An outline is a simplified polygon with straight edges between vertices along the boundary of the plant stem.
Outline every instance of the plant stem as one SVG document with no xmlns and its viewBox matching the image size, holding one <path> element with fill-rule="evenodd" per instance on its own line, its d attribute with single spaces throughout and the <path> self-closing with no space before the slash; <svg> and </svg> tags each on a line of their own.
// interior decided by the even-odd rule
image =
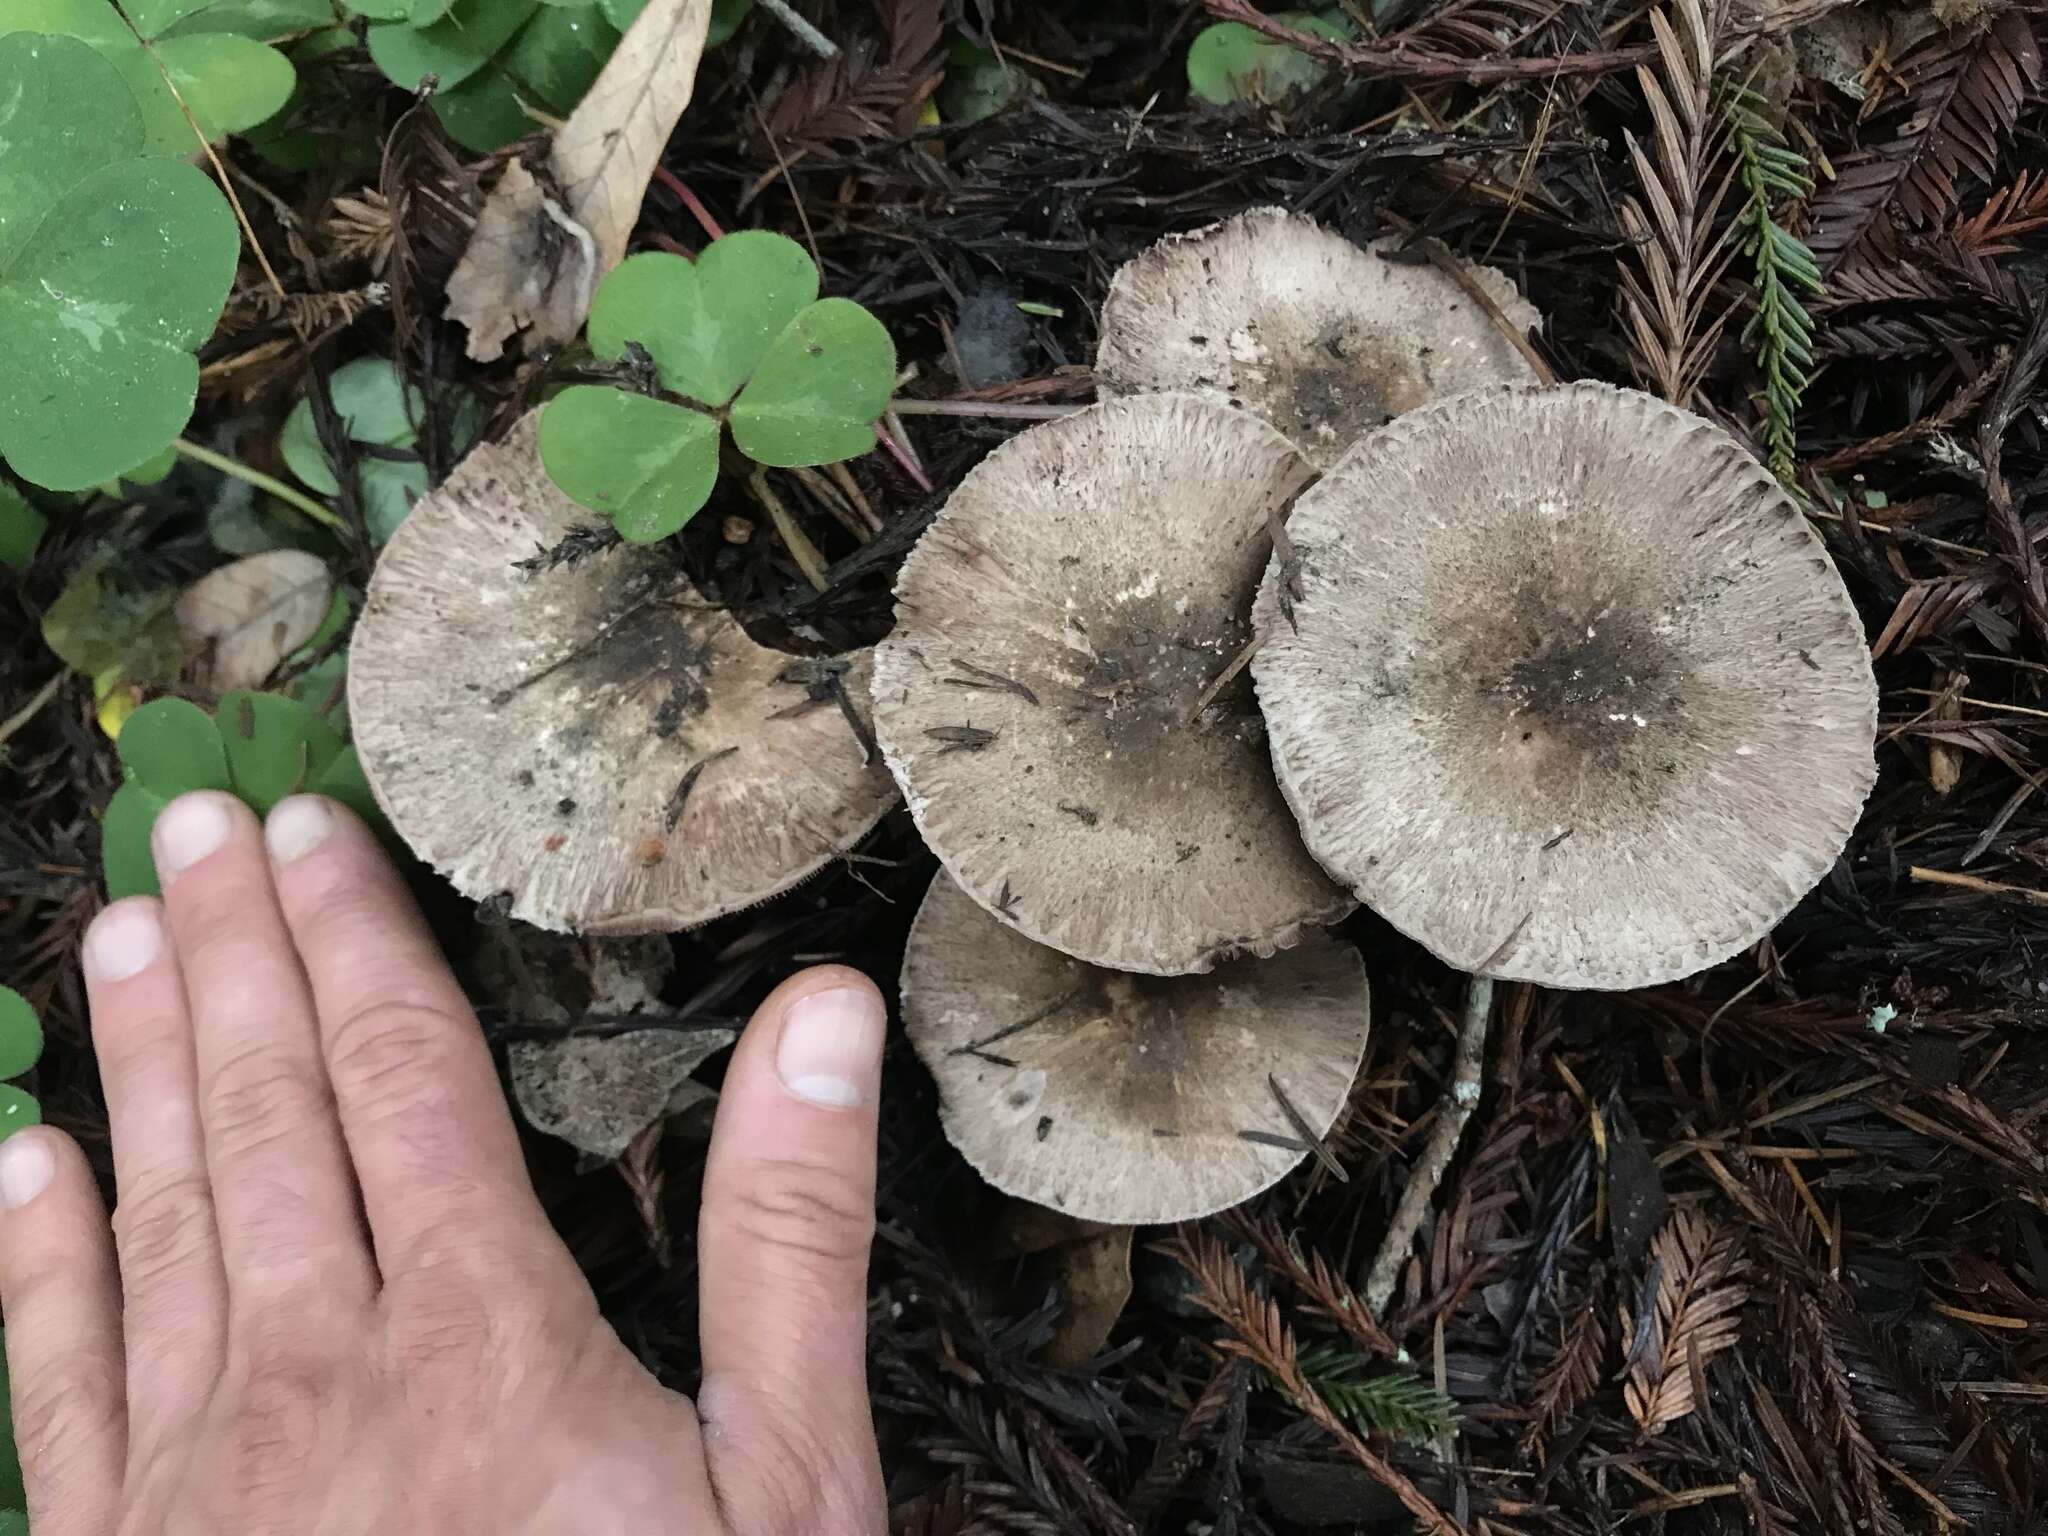
<svg viewBox="0 0 2048 1536">
<path fill-rule="evenodd" d="M 934 490 L 933 484 L 921 467 L 908 444 L 907 434 L 892 411 L 885 413 L 875 429 L 878 441 L 922 490 L 928 494 Z M 899 442 L 898 432 L 903 433 L 903 439 Z"/>
<path fill-rule="evenodd" d="M 768 482 L 765 469 L 757 469 L 748 479 L 749 488 L 768 513 L 777 532 L 802 572 L 816 590 L 822 593 L 829 588 L 824 562 L 819 552 L 803 532 Z"/>
<path fill-rule="evenodd" d="M 724 231 L 705 206 L 688 186 L 665 167 L 657 165 L 653 175 L 683 203 L 684 207 L 696 220 L 712 241 L 723 238 Z"/>
<path fill-rule="evenodd" d="M 320 523 L 345 535 L 350 531 L 346 522 L 329 509 L 301 492 L 272 477 L 233 459 L 180 437 L 172 446 L 180 455 L 241 480 L 276 497 Z"/>
<path fill-rule="evenodd" d="M 798 13 L 784 0 L 759 0 L 762 9 L 775 17 L 802 43 L 819 57 L 826 60 L 837 58 L 841 51 L 838 46 Z"/>
<path fill-rule="evenodd" d="M 1426 1215 L 1430 1199 L 1454 1154 L 1468 1118 L 1479 1099 L 1493 989 L 1493 978 L 1473 975 L 1469 983 L 1464 1018 L 1457 1041 L 1453 1077 L 1424 1152 L 1405 1187 L 1381 1247 L 1368 1275 L 1364 1298 L 1376 1318 L 1382 1316 L 1394 1290 L 1397 1274 Z"/>
<path fill-rule="evenodd" d="M 889 410 L 900 415 L 925 415 L 992 418 L 1039 421 L 1058 419 L 1088 408 L 1080 404 L 1066 404 L 961 400 L 925 400 L 899 397 L 891 400 Z"/>
</svg>

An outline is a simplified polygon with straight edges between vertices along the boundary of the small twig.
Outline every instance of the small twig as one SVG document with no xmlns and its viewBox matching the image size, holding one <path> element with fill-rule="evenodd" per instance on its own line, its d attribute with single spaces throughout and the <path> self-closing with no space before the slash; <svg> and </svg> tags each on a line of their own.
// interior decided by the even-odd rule
<svg viewBox="0 0 2048 1536">
<path fill-rule="evenodd" d="M 831 60 L 839 57 L 841 51 L 837 45 L 791 7 L 787 0 L 759 0 L 760 6 L 788 29 L 796 39 L 822 59 Z"/>
<path fill-rule="evenodd" d="M 245 464 L 181 437 L 172 445 L 178 454 L 245 482 L 274 496 L 326 526 L 346 534 L 351 531 L 345 521 L 329 509 L 286 484 Z"/>
<path fill-rule="evenodd" d="M 26 726 L 55 696 L 70 673 L 61 669 L 49 679 L 23 707 L 0 724 L 0 747 Z"/>
<path fill-rule="evenodd" d="M 2048 907 L 2048 891 L 1997 882 L 1970 875 L 1918 866 L 1913 866 L 1908 872 L 1910 878 L 1917 882 L 1956 887 L 1984 894 L 2006 897 L 2031 905 Z"/>
<path fill-rule="evenodd" d="M 1529 340 L 1526 333 L 1514 323 L 1463 262 L 1438 237 L 1423 235 L 1414 243 L 1443 274 L 1453 280 L 1459 287 L 1487 316 L 1506 339 L 1516 347 L 1534 371 L 1539 382 L 1547 387 L 1554 387 L 1558 381 L 1554 371 Z"/>
<path fill-rule="evenodd" d="M 1261 640 L 1255 636 L 1240 651 L 1221 673 L 1207 685 L 1187 715 L 1188 722 L 1196 721 L 1227 685 L 1241 673 L 1257 651 Z"/>
<path fill-rule="evenodd" d="M 1042 421 L 1060 419 L 1088 408 L 1085 404 L 982 401 L 967 399 L 930 400 L 898 397 L 891 400 L 889 410 L 897 414 Z"/>
<path fill-rule="evenodd" d="M 786 507 L 768 484 L 765 469 L 756 469 L 747 482 L 755 497 L 767 511 L 779 535 L 807 580 L 820 593 L 827 591 L 830 585 L 822 556 L 798 526 Z"/>
<path fill-rule="evenodd" d="M 1366 1302 L 1375 1316 L 1382 1316 L 1393 1292 L 1397 1275 L 1421 1226 L 1431 1198 L 1455 1152 L 1466 1123 L 1480 1096 L 1487 1030 L 1493 991 L 1492 977 L 1474 975 L 1469 984 L 1464 1019 L 1458 1037 L 1452 1081 L 1422 1157 L 1409 1178 L 1382 1245 L 1369 1273 L 1365 1290 Z"/>
</svg>

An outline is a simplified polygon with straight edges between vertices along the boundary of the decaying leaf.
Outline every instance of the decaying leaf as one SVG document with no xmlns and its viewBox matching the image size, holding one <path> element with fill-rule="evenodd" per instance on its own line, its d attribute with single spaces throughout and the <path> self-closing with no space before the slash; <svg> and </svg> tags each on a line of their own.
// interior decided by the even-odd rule
<svg viewBox="0 0 2048 1536">
<path fill-rule="evenodd" d="M 214 693 L 259 687 L 289 654 L 310 640 L 329 611 L 334 582 L 323 560 L 303 550 L 281 549 L 253 555 L 218 568 L 193 584 L 178 600 L 175 611 L 180 632 L 199 669 L 201 686 Z"/>
<path fill-rule="evenodd" d="M 600 275 L 624 259 L 648 181 L 678 119 L 691 98 L 711 18 L 711 0 L 651 0 L 624 36 L 603 71 L 554 138 L 550 165 L 566 197 L 567 211 L 596 239 Z"/>
<path fill-rule="evenodd" d="M 610 1037 L 581 1037 L 514 1044 L 508 1053 L 513 1091 L 522 1112 L 531 1125 L 605 1161 L 617 1159 L 636 1135 L 666 1115 L 704 1097 L 709 1092 L 689 1077 L 703 1061 L 732 1044 L 737 1033 L 723 1028 L 689 1029 L 650 1028 Z"/>
<path fill-rule="evenodd" d="M 1739 1233 L 1689 1209 L 1677 1210 L 1651 1245 L 1656 1287 L 1653 1316 L 1628 1365 L 1624 1396 L 1631 1415 L 1645 1434 L 1654 1434 L 1696 1408 L 1695 1380 L 1703 1381 L 1705 1364 L 1739 1340 L 1741 1310 L 1750 1296 Z M 1637 1337 L 1637 1323 L 1624 1303 L 1620 1313 L 1624 1340 Z"/>
<path fill-rule="evenodd" d="M 499 359 L 513 335 L 525 330 L 532 348 L 557 344 L 574 338 L 588 312 L 598 279 L 598 248 L 592 236 L 515 157 L 505 168 L 478 217 L 470 242 L 448 283 L 444 316 L 468 328 L 467 356 L 482 363 Z"/>
</svg>

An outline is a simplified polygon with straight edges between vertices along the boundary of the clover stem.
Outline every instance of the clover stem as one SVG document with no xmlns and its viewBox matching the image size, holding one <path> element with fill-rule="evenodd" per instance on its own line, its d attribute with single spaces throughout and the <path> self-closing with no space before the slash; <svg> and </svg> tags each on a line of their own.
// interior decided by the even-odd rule
<svg viewBox="0 0 2048 1536">
<path fill-rule="evenodd" d="M 798 526 L 786 507 L 768 484 L 765 469 L 756 469 L 748 481 L 749 488 L 768 513 L 779 535 L 804 575 L 818 592 L 825 592 L 829 587 L 824 561 L 818 550 Z"/>
<path fill-rule="evenodd" d="M 724 237 L 722 228 L 690 188 L 664 166 L 656 165 L 654 176 L 682 202 L 685 208 L 696 220 L 713 242 Z"/>
<path fill-rule="evenodd" d="M 349 532 L 347 523 L 327 507 L 280 481 L 233 459 L 180 437 L 172 446 L 180 455 L 236 478 L 272 495 L 324 525 L 344 534 Z"/>
<path fill-rule="evenodd" d="M 892 412 L 886 412 L 875 428 L 878 441 L 920 489 L 929 494 L 934 490 L 934 486 L 918 462 L 900 421 Z"/>
<path fill-rule="evenodd" d="M 1412 1171 L 1366 1283 L 1365 1300 L 1374 1317 L 1382 1317 L 1394 1290 L 1397 1276 L 1425 1216 L 1432 1196 L 1455 1152 L 1465 1126 L 1481 1092 L 1486 1038 L 1494 987 L 1492 977 L 1475 975 L 1470 978 L 1464 1018 L 1457 1040 L 1452 1078 L 1420 1161 Z"/>
</svg>

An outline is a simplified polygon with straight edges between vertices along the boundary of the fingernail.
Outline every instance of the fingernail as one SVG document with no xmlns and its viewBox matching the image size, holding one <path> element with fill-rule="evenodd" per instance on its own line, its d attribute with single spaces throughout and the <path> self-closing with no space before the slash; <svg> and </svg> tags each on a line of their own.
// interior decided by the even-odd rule
<svg viewBox="0 0 2048 1536">
<path fill-rule="evenodd" d="M 265 840 L 272 859 L 279 864 L 287 864 L 310 852 L 324 842 L 333 828 L 333 818 L 325 802 L 316 795 L 286 797 L 271 812 L 265 825 Z"/>
<path fill-rule="evenodd" d="M 887 1019 L 879 996 L 868 988 L 846 987 L 810 994 L 797 1000 L 787 1010 L 777 1048 L 776 1067 L 785 1088 L 796 1097 L 821 1106 L 847 1108 L 873 1101 L 879 1084 L 881 1051 Z"/>
<path fill-rule="evenodd" d="M 210 792 L 197 792 L 176 798 L 157 818 L 152 834 L 152 846 L 160 880 L 166 887 L 175 876 L 220 849 L 231 835 L 233 824 L 225 796 Z"/>
<path fill-rule="evenodd" d="M 162 928 L 156 906 L 146 899 L 121 902 L 104 910 L 89 927 L 84 942 L 83 968 L 89 981 L 105 984 L 129 979 L 152 964 L 161 950 Z"/>
<path fill-rule="evenodd" d="M 0 1144 L 0 1207 L 10 1210 L 20 1209 L 41 1194 L 51 1181 L 56 1169 L 55 1159 L 45 1136 L 19 1134 Z"/>
</svg>

